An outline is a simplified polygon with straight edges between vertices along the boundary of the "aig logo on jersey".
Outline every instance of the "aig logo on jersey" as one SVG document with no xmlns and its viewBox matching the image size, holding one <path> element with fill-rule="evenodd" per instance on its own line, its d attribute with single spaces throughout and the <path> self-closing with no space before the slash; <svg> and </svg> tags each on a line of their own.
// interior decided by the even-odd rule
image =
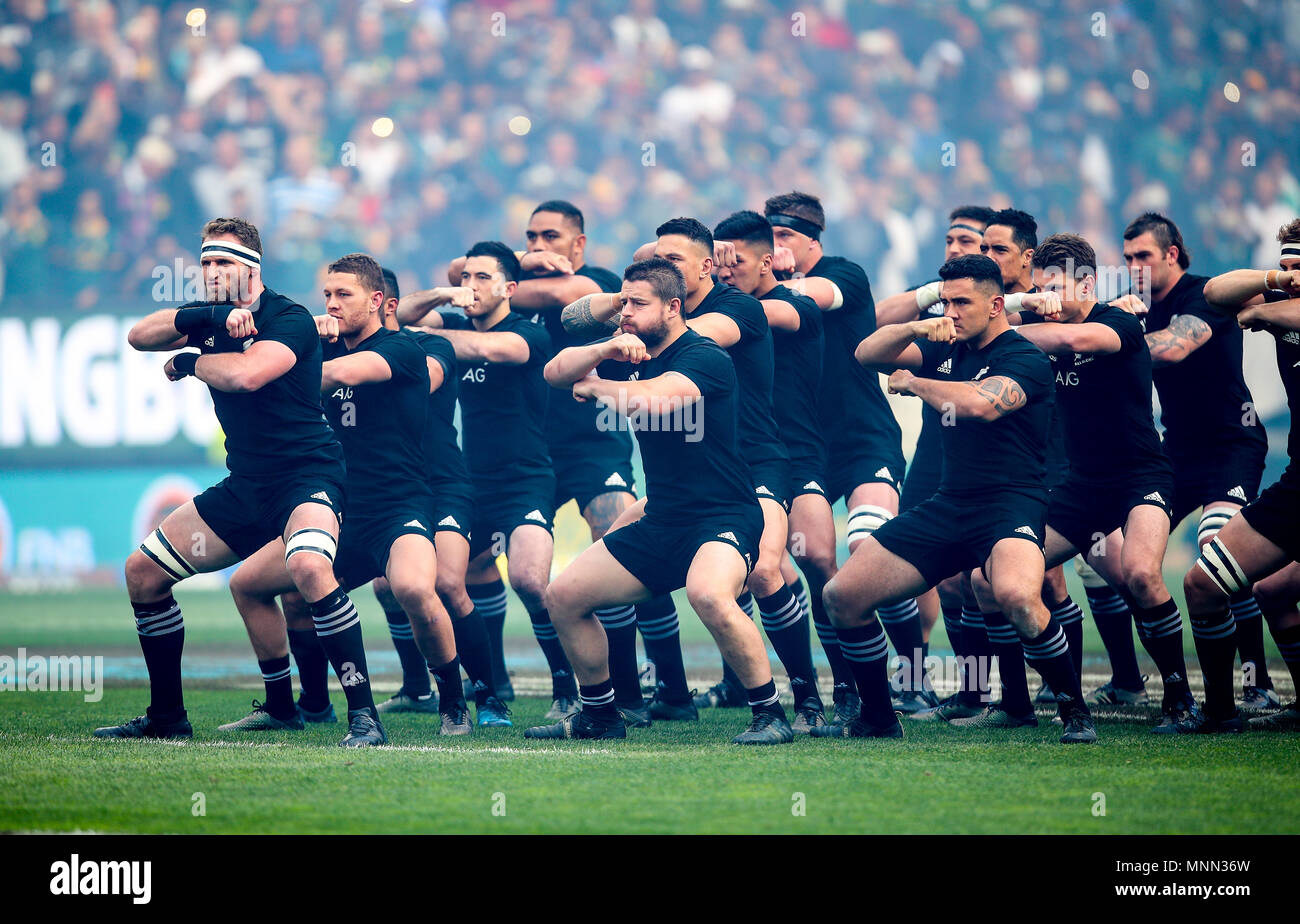
<svg viewBox="0 0 1300 924">
<path fill-rule="evenodd" d="M 474 367 L 468 368 L 462 377 L 462 381 L 466 382 L 483 383 L 486 381 L 486 365 L 482 365 Z"/>
</svg>

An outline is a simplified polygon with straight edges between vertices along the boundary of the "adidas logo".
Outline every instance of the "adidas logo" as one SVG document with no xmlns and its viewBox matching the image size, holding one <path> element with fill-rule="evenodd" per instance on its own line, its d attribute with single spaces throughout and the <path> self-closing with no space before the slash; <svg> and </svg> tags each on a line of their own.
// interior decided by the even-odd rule
<svg viewBox="0 0 1300 924">
<path fill-rule="evenodd" d="M 627 485 L 626 481 L 617 473 L 612 473 L 604 482 L 604 486 L 613 486 L 626 487 Z"/>
<path fill-rule="evenodd" d="M 215 336 L 211 336 L 204 341 L 204 345 L 210 347 L 215 347 Z"/>
<path fill-rule="evenodd" d="M 327 503 L 332 503 L 327 493 L 323 491 L 319 491 L 311 495 L 313 499 L 321 500 Z"/>
<path fill-rule="evenodd" d="M 876 472 L 874 477 L 887 479 L 892 482 L 894 480 L 892 474 L 887 467 L 883 467 Z"/>
<path fill-rule="evenodd" d="M 438 524 L 440 526 L 449 526 L 457 528 L 460 528 L 460 524 L 456 521 L 454 517 L 449 515 L 443 518 Z"/>
<path fill-rule="evenodd" d="M 755 493 L 761 495 L 771 496 L 772 492 L 765 485 L 761 485 L 755 488 Z"/>
<path fill-rule="evenodd" d="M 250 338 L 243 342 L 242 350 L 246 351 L 254 342 L 254 338 Z"/>
<path fill-rule="evenodd" d="M 1161 504 L 1166 503 L 1159 492 L 1152 492 L 1144 497 L 1144 500 L 1154 501 Z"/>
<path fill-rule="evenodd" d="M 810 481 L 803 486 L 804 490 L 814 490 L 821 491 L 822 487 L 818 483 L 814 481 Z"/>
<path fill-rule="evenodd" d="M 1015 529 L 1015 533 L 1026 535 L 1036 540 L 1038 538 L 1032 528 L 1026 525 L 1027 526 L 1022 526 Z"/>
<path fill-rule="evenodd" d="M 717 534 L 717 538 L 726 540 L 735 543 L 738 541 L 733 532 L 728 531 Z"/>
<path fill-rule="evenodd" d="M 984 375 L 989 371 L 989 367 L 983 367 L 976 374 L 973 378 L 973 380 L 978 381 Z"/>
<path fill-rule="evenodd" d="M 545 516 L 538 510 L 533 510 L 524 517 L 525 520 L 536 521 L 544 524 L 546 520 Z"/>
<path fill-rule="evenodd" d="M 1244 502 L 1248 500 L 1242 486 L 1235 486 L 1227 492 L 1230 497 L 1234 497 Z"/>
<path fill-rule="evenodd" d="M 952 373 L 952 358 L 950 357 L 938 366 L 936 371 L 939 373 L 950 374 Z"/>
<path fill-rule="evenodd" d="M 423 525 L 417 520 L 413 520 L 408 522 L 403 525 L 409 527 L 415 527 L 427 531 Z"/>
</svg>

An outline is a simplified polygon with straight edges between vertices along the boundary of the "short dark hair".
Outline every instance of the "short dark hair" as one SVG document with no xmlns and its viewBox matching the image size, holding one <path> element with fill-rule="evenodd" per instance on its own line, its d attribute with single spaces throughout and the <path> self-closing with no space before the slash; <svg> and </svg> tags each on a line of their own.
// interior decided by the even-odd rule
<svg viewBox="0 0 1300 924">
<path fill-rule="evenodd" d="M 518 281 L 521 274 L 519 262 L 513 251 L 506 245 L 499 241 L 481 241 L 474 244 L 466 253 L 466 257 L 488 256 L 497 260 L 505 282 Z"/>
<path fill-rule="evenodd" d="M 825 214 L 819 198 L 811 194 L 796 190 L 789 193 L 776 195 L 767 199 L 764 205 L 764 215 L 769 217 L 775 214 L 790 215 L 810 222 L 824 231 L 826 227 Z"/>
<path fill-rule="evenodd" d="M 1012 230 L 1012 240 L 1021 251 L 1035 248 L 1037 244 L 1037 224 L 1035 219 L 1026 212 L 1008 208 L 996 212 L 987 226 L 1000 225 L 1008 227 Z"/>
<path fill-rule="evenodd" d="M 679 235 L 684 236 L 704 247 L 711 257 L 713 253 L 714 241 L 712 234 L 706 226 L 695 218 L 679 217 L 665 222 L 656 228 L 656 236 L 661 237 L 667 235 Z"/>
<path fill-rule="evenodd" d="M 1032 263 L 1034 267 L 1042 269 L 1056 267 L 1064 271 L 1072 264 L 1074 268 L 1074 279 L 1080 279 L 1088 275 L 1096 275 L 1096 258 L 1094 249 L 1083 237 L 1072 233 L 1058 233 L 1047 238 L 1035 249 Z"/>
<path fill-rule="evenodd" d="M 529 216 L 535 215 L 540 212 L 554 212 L 564 216 L 575 223 L 580 233 L 585 233 L 583 212 L 567 200 L 554 199 L 541 202 Z"/>
<path fill-rule="evenodd" d="M 991 223 L 996 211 L 990 207 L 974 205 L 962 205 L 952 210 L 949 215 L 950 224 L 961 218 L 969 219 L 986 226 Z"/>
<path fill-rule="evenodd" d="M 1004 294 L 1004 286 L 1001 271 L 997 263 L 987 256 L 980 254 L 967 254 L 948 260 L 939 270 L 940 279 L 946 281 L 969 278 L 979 286 L 995 288 L 995 294 Z"/>
<path fill-rule="evenodd" d="M 381 267 L 381 271 L 384 283 L 383 289 L 385 301 L 392 299 L 400 299 L 400 292 L 396 276 L 392 270 L 385 267 Z"/>
<path fill-rule="evenodd" d="M 1146 212 L 1130 223 L 1123 233 L 1124 240 L 1131 240 L 1145 233 L 1151 233 L 1158 245 L 1165 250 L 1172 246 L 1178 248 L 1178 265 L 1185 270 L 1190 266 L 1190 255 L 1184 243 L 1180 230 L 1172 220 L 1156 212 Z"/>
<path fill-rule="evenodd" d="M 234 217 L 226 218 L 213 218 L 205 223 L 201 231 L 201 241 L 205 241 L 215 236 L 226 235 L 234 236 L 242 245 L 262 254 L 262 246 L 258 229 L 250 222 L 242 218 Z"/>
<path fill-rule="evenodd" d="M 1300 218 L 1296 218 L 1281 227 L 1277 234 L 1277 239 L 1280 244 L 1293 243 L 1300 243 Z"/>
<path fill-rule="evenodd" d="M 680 304 L 684 306 L 687 297 L 685 280 L 681 271 L 672 261 L 659 257 L 652 258 L 634 263 L 625 268 L 623 278 L 625 282 L 647 281 L 654 293 L 666 305 L 674 298 L 678 299 Z"/>
<path fill-rule="evenodd" d="M 751 210 L 742 210 L 734 213 L 721 221 L 714 229 L 713 236 L 715 240 L 740 241 L 757 245 L 769 252 L 774 251 L 774 238 L 771 224 L 767 218 Z"/>
<path fill-rule="evenodd" d="M 367 292 L 384 291 L 383 273 L 378 263 L 370 255 L 363 253 L 351 253 L 339 258 L 330 264 L 326 271 L 330 273 L 349 273 L 355 275 Z"/>
</svg>

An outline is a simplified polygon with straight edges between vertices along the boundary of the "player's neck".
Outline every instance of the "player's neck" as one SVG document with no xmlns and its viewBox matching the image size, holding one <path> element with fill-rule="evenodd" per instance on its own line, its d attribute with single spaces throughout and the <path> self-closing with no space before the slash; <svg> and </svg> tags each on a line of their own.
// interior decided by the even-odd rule
<svg viewBox="0 0 1300 924">
<path fill-rule="evenodd" d="M 705 277 L 698 288 L 691 294 L 687 296 L 686 309 L 685 313 L 689 315 L 697 308 L 713 289 L 715 285 L 711 277 Z"/>
<path fill-rule="evenodd" d="M 1099 302 L 1095 299 L 1084 303 L 1078 314 L 1064 323 L 1084 323 L 1090 316 Z"/>
<path fill-rule="evenodd" d="M 256 310 L 253 306 L 257 305 L 265 289 L 264 284 L 258 279 L 250 279 L 247 288 L 247 293 L 244 298 L 236 300 L 233 304 L 237 307 Z"/>
<path fill-rule="evenodd" d="M 761 300 L 769 296 L 781 283 L 770 277 L 761 279 L 758 287 L 751 295 L 755 298 Z"/>
<path fill-rule="evenodd" d="M 824 255 L 820 243 L 815 243 L 809 250 L 807 256 L 795 265 L 796 272 L 807 275 L 820 261 Z"/>
<path fill-rule="evenodd" d="M 385 315 L 382 326 L 389 330 L 396 331 L 400 331 L 400 325 L 397 320 L 395 313 L 390 313 Z"/>
<path fill-rule="evenodd" d="M 500 323 L 511 311 L 509 300 L 504 301 L 494 310 L 490 314 L 473 318 L 472 323 L 475 328 L 480 331 L 488 330 Z"/>
<path fill-rule="evenodd" d="M 974 345 L 976 350 L 983 350 L 997 338 L 1011 328 L 1004 314 L 991 321 L 984 332 Z"/>
<path fill-rule="evenodd" d="M 654 358 L 660 355 L 683 335 L 689 328 L 683 324 L 680 328 L 669 334 L 655 346 L 647 348 L 647 353 L 650 357 Z"/>
<path fill-rule="evenodd" d="M 1022 276 L 1014 281 L 1006 287 L 1006 294 L 1026 293 L 1033 289 L 1032 279 L 1026 276 Z"/>
<path fill-rule="evenodd" d="M 1164 300 L 1185 274 L 1185 272 L 1181 267 L 1177 269 L 1176 274 L 1170 276 L 1165 286 L 1159 289 L 1152 288 L 1151 297 L 1153 302 L 1159 302 Z"/>
<path fill-rule="evenodd" d="M 343 340 L 346 347 L 350 350 L 354 349 L 356 345 L 367 339 L 375 333 L 382 327 L 377 317 L 371 317 L 364 326 L 355 333 L 350 335 L 344 335 Z"/>
</svg>

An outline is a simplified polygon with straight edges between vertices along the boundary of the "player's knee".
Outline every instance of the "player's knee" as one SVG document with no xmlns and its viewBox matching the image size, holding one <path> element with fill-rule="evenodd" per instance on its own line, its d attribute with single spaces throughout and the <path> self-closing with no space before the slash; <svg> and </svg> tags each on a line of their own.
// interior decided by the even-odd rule
<svg viewBox="0 0 1300 924">
<path fill-rule="evenodd" d="M 1183 578 L 1183 586 L 1186 602 L 1189 610 L 1203 610 L 1208 604 L 1212 605 L 1216 600 L 1223 601 L 1228 598 L 1195 562 Z"/>
<path fill-rule="evenodd" d="M 422 612 L 427 609 L 427 599 L 435 593 L 434 582 L 421 576 L 401 575 L 390 581 L 389 585 L 392 597 L 402 609 L 408 613 L 417 612 Z"/>
<path fill-rule="evenodd" d="M 131 599 L 144 600 L 155 599 L 168 590 L 175 583 L 166 575 L 141 551 L 137 549 L 129 555 L 124 568 L 125 582 Z"/>
<path fill-rule="evenodd" d="M 450 612 L 454 614 L 467 613 L 472 608 L 472 604 L 465 589 L 464 581 L 461 577 L 443 573 L 441 568 L 435 582 L 436 591 Z"/>
<path fill-rule="evenodd" d="M 834 551 L 818 550 L 807 550 L 802 554 L 796 554 L 794 557 L 801 570 L 820 583 L 824 584 L 834 576 L 836 569 Z"/>
<path fill-rule="evenodd" d="M 510 575 L 510 583 L 512 588 L 524 604 L 527 609 L 534 610 L 546 605 L 545 603 L 548 583 L 545 577 L 531 574 Z"/>
<path fill-rule="evenodd" d="M 991 587 L 985 582 L 984 586 L 988 588 L 999 609 L 1014 623 L 1018 625 L 1028 620 L 1029 616 L 1042 605 L 1040 588 L 1027 586 L 1022 583 L 1005 586 Z M 979 590 L 977 585 L 977 596 L 984 596 Z"/>
<path fill-rule="evenodd" d="M 850 596 L 842 581 L 837 578 L 833 578 L 823 587 L 822 598 L 825 609 L 833 624 L 842 625 L 843 616 L 851 605 Z"/>
<path fill-rule="evenodd" d="M 1125 575 L 1125 583 L 1130 593 L 1141 605 L 1149 606 L 1167 594 L 1162 574 L 1158 568 L 1142 565 L 1128 569 Z"/>
<path fill-rule="evenodd" d="M 281 595 L 281 604 L 287 628 L 295 630 L 314 630 L 314 624 L 311 613 L 311 609 L 302 595 L 296 592 L 291 592 Z"/>
<path fill-rule="evenodd" d="M 732 609 L 737 609 L 734 596 L 712 584 L 700 583 L 693 585 L 688 583 L 686 590 L 689 603 L 706 625 L 724 622 L 729 615 L 735 615 Z"/>
</svg>

